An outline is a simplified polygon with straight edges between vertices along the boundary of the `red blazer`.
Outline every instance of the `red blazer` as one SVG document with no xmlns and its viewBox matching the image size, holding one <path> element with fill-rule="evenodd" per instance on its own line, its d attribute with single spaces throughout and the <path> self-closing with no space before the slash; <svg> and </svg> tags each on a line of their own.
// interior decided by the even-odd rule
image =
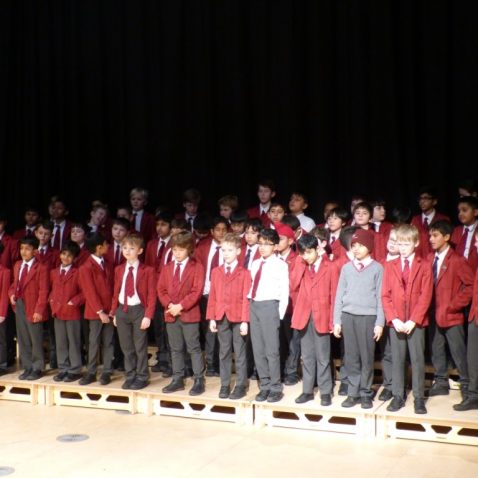
<svg viewBox="0 0 478 478">
<path fill-rule="evenodd" d="M 271 221 L 268 215 L 261 216 L 260 204 L 255 206 L 248 209 L 247 210 L 247 214 L 250 219 L 256 218 L 261 220 L 262 223 L 265 228 L 269 228 L 271 224 Z"/>
<path fill-rule="evenodd" d="M 209 252 L 213 239 L 211 235 L 200 242 L 196 247 L 194 252 L 194 256 L 197 261 L 201 263 L 205 271 L 207 270 Z"/>
<path fill-rule="evenodd" d="M 141 305 L 145 308 L 144 317 L 151 319 L 153 319 L 155 311 L 156 304 L 155 273 L 152 267 L 139 263 L 135 287 L 141 302 Z M 127 264 L 127 262 L 116 267 L 114 275 L 114 287 L 111 314 L 114 315 L 120 303 L 120 293 L 123 279 Z"/>
<path fill-rule="evenodd" d="M 170 240 L 166 245 L 161 261 L 158 260 L 157 254 L 158 246 L 160 240 L 157 236 L 156 238 L 149 241 L 146 248 L 145 257 L 145 264 L 152 267 L 155 271 L 158 277 L 161 270 L 165 264 L 170 262 L 173 259 L 172 252 L 170 245 Z"/>
<path fill-rule="evenodd" d="M 419 244 L 415 252 L 422 257 L 426 258 L 432 251 L 429 241 L 429 232 L 427 228 L 423 226 L 422 221 L 422 214 L 418 214 L 413 217 L 411 223 L 413 225 L 418 228 L 419 234 Z M 439 220 L 448 220 L 449 222 L 449 217 L 438 212 L 435 213 L 432 224 Z"/>
<path fill-rule="evenodd" d="M 0 317 L 5 318 L 7 314 L 8 310 L 9 300 L 9 288 L 11 280 L 11 271 L 0 264 Z"/>
<path fill-rule="evenodd" d="M 387 244 L 393 225 L 385 220 L 381 224 L 378 232 L 375 232 L 374 243 L 374 257 L 378 262 L 383 263 L 386 259 L 388 252 L 387 248 Z"/>
<path fill-rule="evenodd" d="M 145 242 L 146 243 L 153 238 L 156 234 L 156 223 L 155 216 L 148 212 L 143 210 L 143 213 L 141 218 L 140 229 L 140 234 L 142 235 Z M 135 230 L 134 223 L 131 229 Z"/>
<path fill-rule="evenodd" d="M 179 300 L 183 310 L 179 317 L 182 322 L 187 323 L 193 323 L 200 322 L 201 317 L 199 305 L 199 301 L 202 295 L 205 279 L 205 272 L 201 263 L 197 261 L 194 257 L 190 257 L 181 276 L 179 295 Z M 157 294 L 162 306 L 165 307 L 165 322 L 174 322 L 175 318 L 166 312 L 168 305 L 172 302 L 171 297 L 173 293 L 172 286 L 175 264 L 174 260 L 165 266 L 161 271 L 158 282 L 157 289 Z"/>
<path fill-rule="evenodd" d="M 251 286 L 251 276 L 249 271 L 238 264 L 229 277 L 226 274 L 225 266 L 216 267 L 212 272 L 211 277 L 211 286 L 207 306 L 206 319 L 220 321 L 225 315 L 229 321 L 234 323 L 245 322 L 249 322 L 249 302 L 247 295 Z"/>
<path fill-rule="evenodd" d="M 12 235 L 13 239 L 17 240 L 18 241 L 23 238 L 26 237 L 26 230 L 27 230 L 26 226 L 21 229 L 16 230 Z M 37 225 L 33 228 L 36 229 Z"/>
<path fill-rule="evenodd" d="M 55 268 L 60 265 L 59 250 L 55 249 L 50 246 L 48 246 L 46 251 L 44 255 L 41 255 L 38 251 L 35 256 L 37 261 L 46 266 L 50 270 Z"/>
<path fill-rule="evenodd" d="M 333 243 L 329 243 L 329 247 L 332 255 L 333 255 L 331 260 L 335 261 L 346 254 L 346 250 L 345 249 L 342 245 L 339 239 L 336 239 Z"/>
<path fill-rule="evenodd" d="M 241 246 L 241 251 L 239 257 L 238 256 L 238 261 L 241 266 L 243 266 L 247 250 L 247 242 L 242 248 Z M 250 260 L 249 265 L 249 271 L 253 261 L 260 258 L 259 248 L 256 248 L 256 250 L 253 256 Z"/>
<path fill-rule="evenodd" d="M 60 274 L 60 267 L 50 271 L 50 275 L 51 289 L 49 297 L 49 302 L 53 317 L 63 320 L 80 320 L 81 316 L 81 307 L 84 303 L 84 297 L 79 284 L 79 271 L 77 267 L 72 266 L 63 278 Z M 73 305 L 67 303 L 72 301 Z"/>
<path fill-rule="evenodd" d="M 126 262 L 126 260 L 122 253 L 122 251 L 120 248 L 120 260 L 119 264 L 115 264 L 115 251 L 116 245 L 114 241 L 115 240 L 112 240 L 105 255 L 103 256 L 105 261 L 114 269 L 117 265 L 120 265 Z"/>
<path fill-rule="evenodd" d="M 478 269 L 476 273 L 475 272 L 475 277 L 473 291 L 473 295 L 472 302 L 470 310 L 468 317 L 469 322 L 475 321 L 475 322 L 478 327 Z"/>
<path fill-rule="evenodd" d="M 329 333 L 333 328 L 332 286 L 333 272 L 334 265 L 328 258 L 324 253 L 319 268 L 312 279 L 309 271 L 308 266 L 303 260 L 297 261 L 290 277 L 291 286 L 298 289 L 298 294 L 292 317 L 291 328 L 301 330 L 307 326 L 311 313 L 313 318 L 315 328 L 318 333 Z"/>
<path fill-rule="evenodd" d="M 74 262 L 75 266 L 78 268 L 83 264 L 84 264 L 91 254 L 85 246 L 83 246 L 80 250 L 79 254 L 76 258 Z"/>
<path fill-rule="evenodd" d="M 6 268 L 11 270 L 16 262 L 20 259 L 19 252 L 19 248 L 18 241 L 14 239 L 5 232 L 0 240 L 4 247 L 4 251 L 0 254 L 0 264 Z"/>
<path fill-rule="evenodd" d="M 48 321 L 48 311 L 49 275 L 49 269 L 35 260 L 28 273 L 25 284 L 23 294 L 23 299 L 25 306 L 25 312 L 28 321 L 33 322 L 33 315 L 38 312 L 42 317 L 42 322 Z M 14 295 L 16 299 L 16 293 L 22 261 L 20 260 L 15 265 L 13 271 L 13 282 L 10 287 L 8 294 L 9 298 Z M 15 305 L 12 309 L 16 310 Z"/>
<path fill-rule="evenodd" d="M 392 327 L 392 320 L 398 318 L 402 321 L 412 320 L 416 323 L 418 327 L 424 327 L 428 325 L 428 313 L 433 293 L 433 282 L 432 271 L 430 267 L 429 262 L 419 256 L 415 255 L 412 263 L 406 291 L 403 287 L 402 282 L 402 270 L 400 257 L 384 264 L 384 270 L 382 288 L 382 302 L 387 324 Z"/>
<path fill-rule="evenodd" d="M 70 240 L 71 236 L 71 222 L 67 220 L 64 221 L 66 221 L 65 226 L 63 230 L 63 233 L 60 240 L 60 249 L 66 242 L 66 241 Z M 53 248 L 54 240 L 55 229 L 54 227 L 52 237 L 50 243 L 52 248 Z"/>
<path fill-rule="evenodd" d="M 470 248 L 468 258 L 466 259 L 468 263 L 474 272 L 476 272 L 478 268 L 478 253 L 474 245 L 475 241 L 474 236 L 471 240 Z M 464 231 L 464 226 L 462 225 L 454 228 L 451 238 L 451 243 L 455 249 L 459 244 Z M 477 231 L 475 228 L 475 232 Z"/>
<path fill-rule="evenodd" d="M 450 247 L 444 259 L 434 288 L 435 306 L 435 319 L 437 324 L 441 327 L 448 327 L 464 323 L 464 317 L 463 308 L 469 304 L 472 298 L 474 277 L 471 268 L 468 264 L 465 259 L 457 254 Z M 430 254 L 428 259 L 431 265 L 434 259 L 434 254 Z"/>
<path fill-rule="evenodd" d="M 105 269 L 103 270 L 99 264 L 90 256 L 79 269 L 80 287 L 83 293 L 85 300 L 85 311 L 84 315 L 85 319 L 100 319 L 97 312 L 101 310 L 107 314 L 111 311 L 112 296 L 113 290 L 113 269 L 105 260 Z"/>
</svg>

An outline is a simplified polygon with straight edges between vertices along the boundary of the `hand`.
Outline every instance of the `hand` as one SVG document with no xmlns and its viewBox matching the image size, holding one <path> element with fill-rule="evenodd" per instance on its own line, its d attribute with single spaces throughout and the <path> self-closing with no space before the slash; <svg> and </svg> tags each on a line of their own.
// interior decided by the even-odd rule
<svg viewBox="0 0 478 478">
<path fill-rule="evenodd" d="M 403 331 L 408 335 L 412 332 L 416 325 L 416 324 L 414 321 L 410 320 L 408 320 L 404 325 Z"/>
<path fill-rule="evenodd" d="M 113 317 L 113 324 L 116 328 L 117 326 L 117 322 L 116 317 Z"/>
<path fill-rule="evenodd" d="M 34 313 L 32 317 L 34 323 L 36 323 L 42 321 L 42 315 L 38 313 Z"/>
<path fill-rule="evenodd" d="M 383 331 L 383 327 L 381 326 L 375 326 L 374 329 L 374 335 L 373 337 L 376 342 L 378 342 L 380 339 L 382 335 Z"/>
<path fill-rule="evenodd" d="M 15 296 L 13 294 L 10 298 L 10 302 L 12 306 L 15 306 L 16 304 Z"/>
<path fill-rule="evenodd" d="M 342 328 L 341 325 L 337 324 L 334 325 L 333 333 L 336 338 L 340 338 L 341 336 L 341 332 Z"/>
<path fill-rule="evenodd" d="M 396 331 L 400 333 L 401 332 L 405 332 L 404 329 L 405 324 L 400 320 L 400 319 L 396 318 L 392 320 L 392 323 Z"/>
<path fill-rule="evenodd" d="M 216 333 L 217 331 L 217 324 L 215 320 L 210 320 L 210 323 L 209 328 L 212 333 Z"/>
<path fill-rule="evenodd" d="M 145 330 L 149 328 L 151 324 L 151 319 L 144 317 L 142 320 L 140 327 L 141 330 Z"/>
<path fill-rule="evenodd" d="M 5 317 L 0 317 L 0 324 L 4 322 L 5 321 Z"/>
<path fill-rule="evenodd" d="M 240 335 L 244 336 L 247 335 L 248 331 L 248 323 L 246 322 L 242 322 L 240 325 Z"/>
<path fill-rule="evenodd" d="M 99 314 L 98 314 L 100 318 L 102 323 L 105 324 L 106 324 L 110 323 L 110 319 L 109 315 L 103 312 L 99 312 Z"/>
<path fill-rule="evenodd" d="M 174 317 L 179 316 L 182 310 L 182 308 L 181 304 L 170 304 L 166 312 Z"/>
</svg>

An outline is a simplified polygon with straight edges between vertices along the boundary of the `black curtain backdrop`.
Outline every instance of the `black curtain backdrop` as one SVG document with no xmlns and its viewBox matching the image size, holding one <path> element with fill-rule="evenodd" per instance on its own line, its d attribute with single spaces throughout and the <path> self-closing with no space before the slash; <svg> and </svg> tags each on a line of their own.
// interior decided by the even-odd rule
<svg viewBox="0 0 478 478">
<path fill-rule="evenodd" d="M 0 102 L 1 208 L 7 212 L 13 225 L 20 223 L 25 204 L 35 204 L 45 210 L 50 195 L 64 195 L 74 217 L 86 217 L 90 202 L 98 197 L 113 206 L 128 202 L 128 190 L 139 184 L 151 190 L 150 209 L 159 203 L 180 207 L 181 191 L 194 185 L 202 191 L 207 206 L 214 207 L 216 199 L 226 193 L 238 193 L 245 207 L 255 202 L 256 180 L 264 176 L 275 178 L 279 198 L 286 199 L 294 188 L 309 194 L 311 213 L 318 218 L 325 199 L 337 198 L 347 204 L 352 193 L 384 197 L 391 204 L 415 204 L 419 185 L 431 183 L 439 186 L 443 207 L 454 215 L 457 181 L 477 174 L 478 2 L 449 0 L 315 0 L 209 0 L 143 0 L 2 0 L 0 4 Z"/>
</svg>

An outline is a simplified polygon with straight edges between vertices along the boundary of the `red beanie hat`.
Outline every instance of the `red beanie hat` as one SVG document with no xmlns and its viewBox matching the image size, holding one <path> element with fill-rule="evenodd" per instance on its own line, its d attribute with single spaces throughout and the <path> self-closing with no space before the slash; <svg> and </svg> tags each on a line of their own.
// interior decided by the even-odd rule
<svg viewBox="0 0 478 478">
<path fill-rule="evenodd" d="M 290 239 L 295 240 L 295 235 L 293 229 L 289 226 L 280 222 L 274 222 L 274 227 L 277 232 L 278 236 L 285 236 Z"/>
<path fill-rule="evenodd" d="M 370 253 L 373 251 L 374 241 L 374 234 L 371 230 L 359 229 L 353 234 L 351 240 L 351 244 L 355 243 L 359 243 L 367 248 Z"/>
</svg>

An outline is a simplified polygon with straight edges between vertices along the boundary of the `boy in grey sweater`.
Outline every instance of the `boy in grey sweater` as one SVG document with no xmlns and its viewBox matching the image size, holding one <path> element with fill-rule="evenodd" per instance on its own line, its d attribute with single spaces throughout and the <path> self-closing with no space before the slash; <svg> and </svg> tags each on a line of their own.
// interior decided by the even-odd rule
<svg viewBox="0 0 478 478">
<path fill-rule="evenodd" d="M 384 316 L 381 299 L 381 294 L 383 270 L 382 266 L 371 257 L 374 243 L 374 233 L 370 230 L 359 229 L 353 234 L 351 242 L 354 260 L 344 265 L 341 271 L 335 300 L 334 315 L 334 335 L 339 338 L 343 332 L 344 338 L 345 360 L 349 377 L 348 395 L 342 406 L 348 408 L 360 403 L 363 409 L 373 408 L 373 392 L 372 388 L 375 342 L 379 340 L 383 332 Z"/>
</svg>

